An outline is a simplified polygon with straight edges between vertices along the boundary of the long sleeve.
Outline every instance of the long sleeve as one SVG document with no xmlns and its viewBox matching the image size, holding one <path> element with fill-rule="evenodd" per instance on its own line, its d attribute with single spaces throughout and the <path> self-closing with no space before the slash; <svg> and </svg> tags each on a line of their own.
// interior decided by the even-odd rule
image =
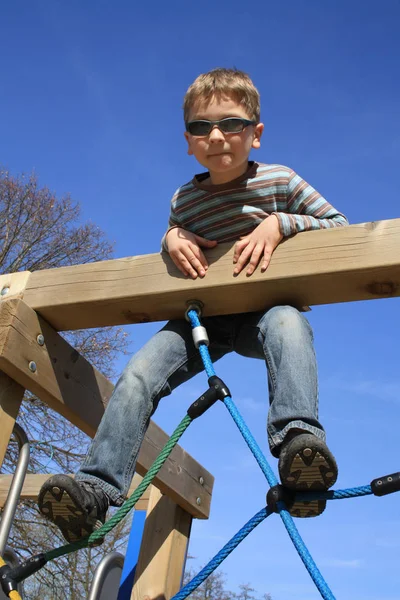
<svg viewBox="0 0 400 600">
<path fill-rule="evenodd" d="M 286 196 L 287 200 L 287 211 L 283 212 L 278 211 L 274 212 L 279 221 L 282 234 L 286 237 L 299 232 L 320 229 L 338 227 L 348 225 L 348 221 L 344 215 L 338 211 L 328 202 L 310 185 L 297 174 L 292 170 L 287 182 Z"/>
<path fill-rule="evenodd" d="M 174 209 L 176 197 L 179 194 L 180 188 L 179 188 L 172 198 L 168 223 L 168 227 L 165 233 L 162 238 L 161 243 L 161 250 L 168 252 L 168 248 L 166 242 L 166 237 L 169 231 L 174 228 L 179 227 L 183 227 L 179 219 L 176 214 Z"/>
</svg>

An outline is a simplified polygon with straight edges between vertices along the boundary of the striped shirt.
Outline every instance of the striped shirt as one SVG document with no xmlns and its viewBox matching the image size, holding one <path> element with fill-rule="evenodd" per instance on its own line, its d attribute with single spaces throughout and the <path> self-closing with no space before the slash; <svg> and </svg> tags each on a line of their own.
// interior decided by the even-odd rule
<svg viewBox="0 0 400 600">
<path fill-rule="evenodd" d="M 222 185 L 212 185 L 204 182 L 209 178 L 208 172 L 197 175 L 188 183 L 178 188 L 172 199 L 168 231 L 175 227 L 183 228 L 207 239 L 222 242 L 231 242 L 249 234 L 268 216 L 275 215 L 278 219 L 282 236 L 287 237 L 299 232 L 348 225 L 347 218 L 330 204 L 311 186 L 291 169 L 283 165 L 249 162 L 248 170 L 239 178 Z M 164 235 L 163 248 L 167 250 Z"/>
</svg>

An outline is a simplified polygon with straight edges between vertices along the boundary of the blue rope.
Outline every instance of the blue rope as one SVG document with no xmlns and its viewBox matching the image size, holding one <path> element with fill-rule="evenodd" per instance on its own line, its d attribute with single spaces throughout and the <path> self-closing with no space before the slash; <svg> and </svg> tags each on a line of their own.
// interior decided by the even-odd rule
<svg viewBox="0 0 400 600">
<path fill-rule="evenodd" d="M 274 473 L 253 436 L 247 426 L 234 403 L 230 397 L 225 398 L 224 403 L 232 417 L 243 437 L 265 476 L 270 486 L 273 487 L 279 483 Z"/>
<path fill-rule="evenodd" d="M 294 545 L 307 570 L 324 600 L 334 600 L 334 597 L 303 541 L 291 516 L 285 507 L 284 502 L 279 502 L 278 505 L 279 514 Z M 272 470 L 258 445 L 240 414 L 230 397 L 226 397 L 224 402 L 254 456 L 262 470 L 270 486 L 277 485 L 278 482 Z"/>
<path fill-rule="evenodd" d="M 301 559 L 311 577 L 324 600 L 336 600 L 333 595 L 303 541 L 297 529 L 291 516 L 286 509 L 283 502 L 278 502 L 278 508 L 279 514 L 293 543 L 296 548 Z M 230 397 L 229 396 L 224 399 L 224 403 L 231 415 L 271 487 L 277 485 L 278 481 L 257 443 Z M 199 351 L 208 377 L 215 375 L 215 373 L 209 352 L 204 342 L 199 345 Z M 187 314 L 193 328 L 201 326 L 200 320 L 195 310 L 190 310 Z"/>
<path fill-rule="evenodd" d="M 273 512 L 267 507 L 261 510 L 240 529 L 235 535 L 202 570 L 170 600 L 183 600 L 203 582 L 206 578 L 210 576 L 213 572 L 245 538 L 254 530 L 256 526 L 269 516 Z"/>
<path fill-rule="evenodd" d="M 303 492 L 305 493 L 298 492 L 295 497 L 295 501 L 308 501 L 320 499 L 332 500 L 353 498 L 365 496 L 373 494 L 372 490 L 370 485 L 366 485 L 353 488 L 349 488 L 341 490 L 330 490 L 323 492 Z"/>
</svg>

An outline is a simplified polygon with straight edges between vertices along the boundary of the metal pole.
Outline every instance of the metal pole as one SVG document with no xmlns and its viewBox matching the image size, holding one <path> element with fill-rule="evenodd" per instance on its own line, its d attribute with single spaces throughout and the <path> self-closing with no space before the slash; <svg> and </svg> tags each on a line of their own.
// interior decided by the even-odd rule
<svg viewBox="0 0 400 600">
<path fill-rule="evenodd" d="M 97 567 L 94 576 L 93 581 L 88 600 L 116 600 L 118 593 L 119 584 L 124 562 L 124 556 L 117 552 L 113 552 L 104 557 Z"/>
<path fill-rule="evenodd" d="M 19 424 L 15 423 L 13 433 L 17 440 L 19 447 L 19 455 L 17 465 L 4 508 L 0 524 L 0 555 L 3 555 L 11 528 L 20 496 L 28 466 L 30 455 L 29 442 L 25 432 Z"/>
</svg>

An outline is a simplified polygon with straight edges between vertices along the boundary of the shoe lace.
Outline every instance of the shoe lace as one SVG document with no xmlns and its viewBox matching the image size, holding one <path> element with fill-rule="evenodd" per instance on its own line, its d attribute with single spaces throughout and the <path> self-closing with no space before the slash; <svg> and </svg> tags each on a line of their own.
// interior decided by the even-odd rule
<svg viewBox="0 0 400 600">
<path fill-rule="evenodd" d="M 85 481 L 80 483 L 85 491 L 91 495 L 95 502 L 98 511 L 103 512 L 107 511 L 110 504 L 107 494 L 103 491 L 101 487 L 95 484 L 90 482 Z"/>
</svg>

